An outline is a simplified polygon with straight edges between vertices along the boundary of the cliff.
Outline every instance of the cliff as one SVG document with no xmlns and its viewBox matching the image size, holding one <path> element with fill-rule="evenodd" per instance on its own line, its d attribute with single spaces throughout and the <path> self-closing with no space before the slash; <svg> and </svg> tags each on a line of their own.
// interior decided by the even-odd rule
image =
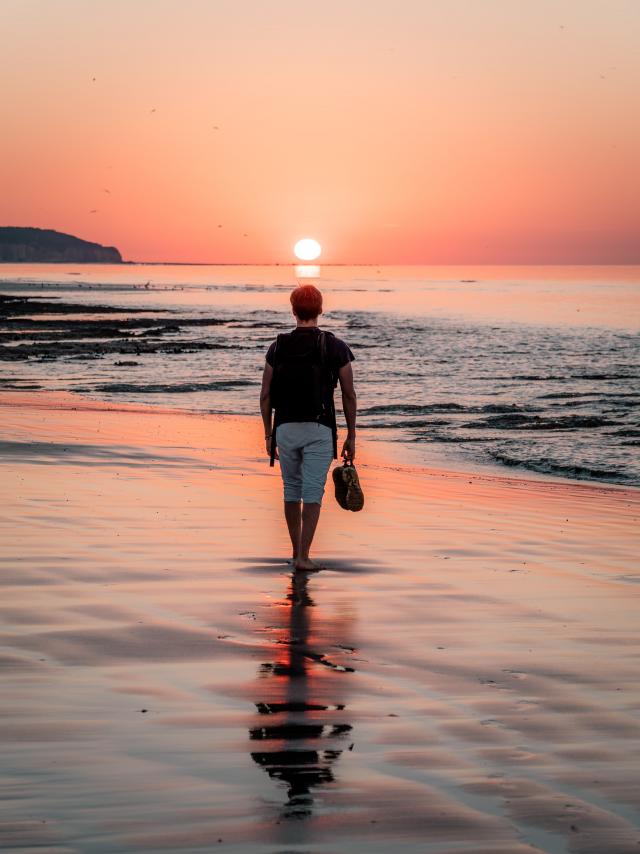
<svg viewBox="0 0 640 854">
<path fill-rule="evenodd" d="M 83 240 L 77 237 L 52 230 L 28 227 L 8 227 L 0 227 L 0 262 L 63 262 L 86 263 L 122 263 L 121 253 L 114 247 L 107 247 Z"/>
</svg>

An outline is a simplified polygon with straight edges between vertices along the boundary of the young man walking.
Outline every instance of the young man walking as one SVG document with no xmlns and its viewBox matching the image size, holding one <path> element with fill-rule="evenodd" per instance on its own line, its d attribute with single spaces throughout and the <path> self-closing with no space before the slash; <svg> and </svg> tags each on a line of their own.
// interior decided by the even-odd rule
<svg viewBox="0 0 640 854">
<path fill-rule="evenodd" d="M 284 488 L 284 511 L 293 549 L 293 563 L 296 570 L 309 571 L 321 568 L 308 557 L 319 518 L 327 474 L 332 459 L 337 459 L 337 430 L 333 391 L 340 382 L 344 415 L 347 423 L 347 435 L 340 456 L 352 461 L 355 455 L 356 398 L 351 363 L 355 357 L 346 343 L 331 333 L 318 328 L 318 319 L 322 311 L 322 293 L 311 284 L 295 287 L 290 297 L 296 327 L 292 332 L 278 335 L 267 351 L 260 398 L 260 405 L 265 430 L 266 450 L 272 462 L 279 459 Z"/>
</svg>

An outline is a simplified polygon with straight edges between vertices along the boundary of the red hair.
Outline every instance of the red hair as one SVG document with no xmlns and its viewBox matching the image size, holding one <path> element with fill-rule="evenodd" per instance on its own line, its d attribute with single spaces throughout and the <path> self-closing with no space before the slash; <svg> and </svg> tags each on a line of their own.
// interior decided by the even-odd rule
<svg viewBox="0 0 640 854">
<path fill-rule="evenodd" d="M 295 314 L 301 321 L 316 319 L 322 311 L 322 294 L 315 286 L 308 284 L 296 287 L 292 292 L 290 296 L 290 300 Z"/>
</svg>

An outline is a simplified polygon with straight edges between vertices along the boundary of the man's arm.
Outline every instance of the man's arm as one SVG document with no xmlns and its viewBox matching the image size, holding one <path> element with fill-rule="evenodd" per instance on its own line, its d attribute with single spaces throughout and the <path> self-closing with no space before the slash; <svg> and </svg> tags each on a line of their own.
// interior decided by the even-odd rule
<svg viewBox="0 0 640 854">
<path fill-rule="evenodd" d="M 353 460 L 355 456 L 356 418 L 357 412 L 357 398 L 354 386 L 353 372 L 351 362 L 348 362 L 339 369 L 339 380 L 341 389 L 343 409 L 347 426 L 347 436 L 340 455 L 346 459 Z"/>
<path fill-rule="evenodd" d="M 270 390 L 273 373 L 273 367 L 266 362 L 263 373 L 261 390 L 260 395 L 260 406 L 263 422 L 267 453 L 270 455 L 271 451 L 272 417 L 272 409 L 270 395 Z"/>
</svg>

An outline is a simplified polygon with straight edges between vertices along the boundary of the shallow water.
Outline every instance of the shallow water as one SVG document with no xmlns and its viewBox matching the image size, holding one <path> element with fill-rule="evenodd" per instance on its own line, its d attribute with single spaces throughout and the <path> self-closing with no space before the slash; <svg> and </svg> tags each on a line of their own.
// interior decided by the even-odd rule
<svg viewBox="0 0 640 854">
<path fill-rule="evenodd" d="M 287 294 L 296 281 L 317 283 L 325 294 L 324 326 L 346 340 L 355 352 L 361 426 L 371 428 L 370 436 L 401 442 L 414 461 L 464 467 L 505 467 L 573 478 L 639 485 L 640 393 L 639 323 L 640 268 L 608 268 L 256 267 L 132 265 L 3 265 L 0 275 L 1 292 L 87 306 L 85 315 L 38 315 L 32 326 L 17 317 L 0 334 L 4 360 L 1 388 L 39 388 L 76 391 L 93 398 L 228 413 L 255 414 L 264 353 L 277 332 L 290 327 Z M 120 314 L 95 314 L 98 305 L 122 308 Z M 5 361 L 20 350 L 23 357 Z"/>
<path fill-rule="evenodd" d="M 326 500 L 315 545 L 326 570 L 307 577 L 290 573 L 279 476 L 257 456 L 253 422 L 181 415 L 13 405 L 3 407 L 0 549 L 3 779 L 0 803 L 0 849 L 64 854 L 136 854 L 144 851 L 245 854 L 426 854 L 629 854 L 638 844 L 637 584 L 632 584 L 638 546 L 632 521 L 638 512 L 638 492 L 631 490 L 363 466 L 366 511 L 352 515 Z"/>
</svg>

